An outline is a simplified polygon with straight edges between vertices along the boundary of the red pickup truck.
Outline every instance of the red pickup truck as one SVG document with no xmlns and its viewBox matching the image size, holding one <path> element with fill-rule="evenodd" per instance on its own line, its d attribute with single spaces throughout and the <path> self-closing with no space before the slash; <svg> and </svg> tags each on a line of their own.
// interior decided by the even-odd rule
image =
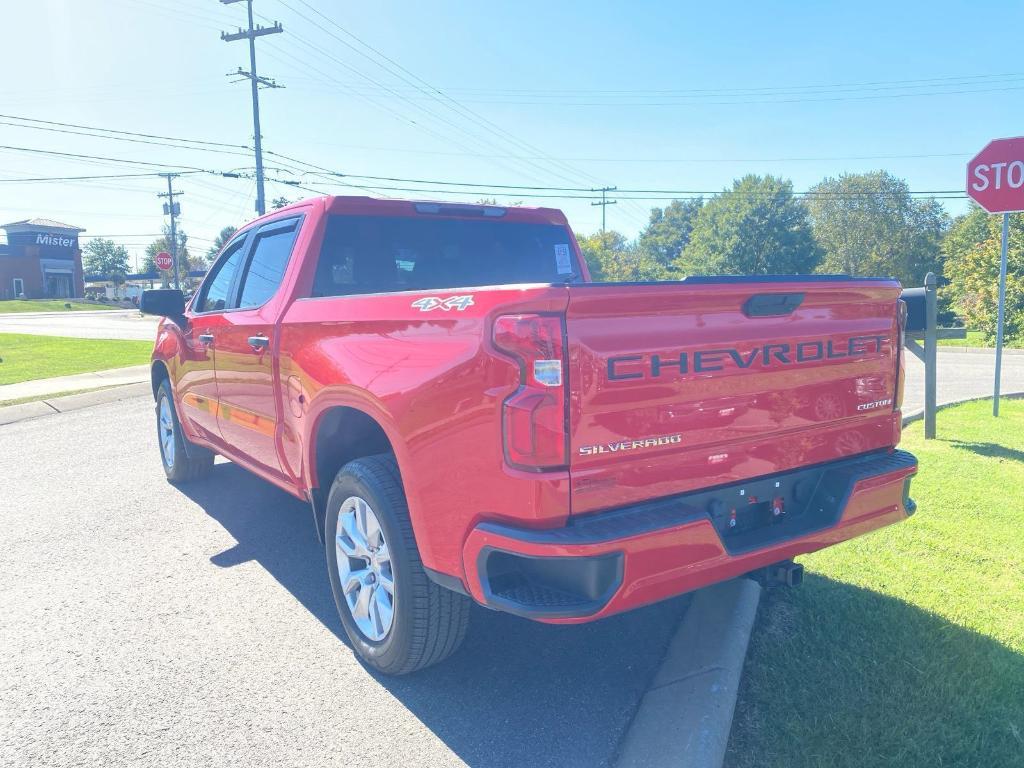
<svg viewBox="0 0 1024 768">
<path fill-rule="evenodd" d="M 167 478 L 176 483 L 206 476 L 217 453 L 309 503 L 342 622 L 359 656 L 381 671 L 401 675 L 451 655 L 465 634 L 471 602 L 553 624 L 590 621 L 778 564 L 908 517 L 916 508 L 907 493 L 917 460 L 900 449 L 902 381 L 900 286 L 893 280 L 826 276 L 692 277 L 673 283 L 593 283 L 565 217 L 559 210 L 334 197 L 299 202 L 251 222 L 231 239 L 188 304 L 180 291 L 146 291 L 141 310 L 162 316 L 151 365 L 159 445 Z"/>
</svg>

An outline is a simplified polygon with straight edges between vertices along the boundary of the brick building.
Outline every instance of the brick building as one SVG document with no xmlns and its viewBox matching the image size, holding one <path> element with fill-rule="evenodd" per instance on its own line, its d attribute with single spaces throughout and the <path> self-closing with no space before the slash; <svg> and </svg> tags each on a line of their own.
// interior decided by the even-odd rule
<svg viewBox="0 0 1024 768">
<path fill-rule="evenodd" d="M 23 295 L 27 298 L 81 298 L 84 293 L 84 278 L 78 236 L 84 229 L 43 218 L 35 218 L 0 225 L 6 233 L 7 244 L 0 243 L 0 299 L 10 299 Z"/>
</svg>

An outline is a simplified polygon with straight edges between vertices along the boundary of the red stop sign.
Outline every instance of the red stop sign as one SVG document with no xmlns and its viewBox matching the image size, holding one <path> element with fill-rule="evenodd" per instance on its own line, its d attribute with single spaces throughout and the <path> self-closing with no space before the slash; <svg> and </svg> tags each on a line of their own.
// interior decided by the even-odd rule
<svg viewBox="0 0 1024 768">
<path fill-rule="evenodd" d="M 1024 211 L 1024 137 L 993 140 L 967 164 L 967 194 L 989 213 L 998 213 Z"/>
<path fill-rule="evenodd" d="M 166 271 L 172 269 L 173 265 L 173 260 L 171 254 L 165 251 L 161 251 L 156 255 L 154 260 L 156 267 L 160 270 Z"/>
</svg>

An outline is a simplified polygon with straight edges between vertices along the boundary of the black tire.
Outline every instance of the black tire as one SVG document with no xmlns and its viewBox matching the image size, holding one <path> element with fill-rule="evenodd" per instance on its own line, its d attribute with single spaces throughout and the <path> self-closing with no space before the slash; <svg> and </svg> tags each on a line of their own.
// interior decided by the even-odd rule
<svg viewBox="0 0 1024 768">
<path fill-rule="evenodd" d="M 391 454 L 383 454 L 351 461 L 339 471 L 331 487 L 327 504 L 324 536 L 329 577 L 335 601 L 342 623 L 356 653 L 368 665 L 388 675 L 404 675 L 440 662 L 456 650 L 464 638 L 468 624 L 471 601 L 468 597 L 444 588 L 431 581 L 424 570 L 415 541 L 404 492 L 396 462 Z M 390 564 L 394 587 L 393 617 L 390 629 L 381 641 L 370 640 L 357 626 L 341 588 L 336 541 L 338 516 L 344 502 L 354 496 L 365 500 L 376 516 L 390 555 Z"/>
<path fill-rule="evenodd" d="M 208 450 L 190 443 L 186 449 L 187 440 L 183 435 L 171 392 L 169 381 L 164 379 L 158 388 L 156 400 L 156 413 L 158 445 L 162 464 L 168 481 L 174 484 L 179 484 L 197 480 L 209 474 L 214 464 L 214 454 Z M 161 424 L 161 412 L 165 402 L 170 416 L 173 444 L 173 451 L 165 451 L 166 423 Z"/>
</svg>

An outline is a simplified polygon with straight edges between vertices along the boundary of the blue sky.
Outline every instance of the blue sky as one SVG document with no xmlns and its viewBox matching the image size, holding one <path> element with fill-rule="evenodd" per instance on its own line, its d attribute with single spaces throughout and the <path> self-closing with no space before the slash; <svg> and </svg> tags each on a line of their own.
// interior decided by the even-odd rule
<svg viewBox="0 0 1024 768">
<path fill-rule="evenodd" d="M 1024 134 L 1024 73 L 1014 32 L 1024 21 L 1020 3 L 898 3 L 464 2 L 341 3 L 324 0 L 256 0 L 257 15 L 283 23 L 286 32 L 259 40 L 259 70 L 287 87 L 261 92 L 265 149 L 351 174 L 497 184 L 590 188 L 719 190 L 744 173 L 774 173 L 805 189 L 827 175 L 884 168 L 906 179 L 914 190 L 962 190 L 965 162 L 991 138 Z M 242 24 L 245 4 L 224 5 L 214 0 L 8 1 L 0 53 L 0 114 L 241 145 L 251 142 L 252 126 L 247 83 L 232 84 L 226 73 L 248 64 L 245 42 L 223 43 L 218 32 Z M 47 216 L 83 226 L 93 235 L 113 234 L 136 255 L 162 226 L 158 178 L 89 182 L 0 184 L 0 220 Z M 221 171 L 253 166 L 249 156 L 68 135 L 0 124 L 0 144 Z M 181 178 L 183 225 L 201 250 L 221 227 L 253 217 L 253 181 L 197 174 Z M 0 149 L 0 178 L 142 172 L 149 168 Z M 600 225 L 600 210 L 587 199 L 544 199 L 510 191 L 497 199 L 562 207 L 578 232 L 592 232 Z M 656 201 L 628 201 L 622 193 L 608 211 L 608 224 L 633 236 Z M 327 191 L 345 187 L 299 173 L 292 166 L 272 173 Z M 475 195 L 375 190 L 376 194 L 472 200 Z M 305 194 L 271 182 L 267 196 Z M 953 214 L 965 209 L 963 200 L 946 200 Z M 388 57 L 384 62 L 359 39 Z"/>
</svg>

